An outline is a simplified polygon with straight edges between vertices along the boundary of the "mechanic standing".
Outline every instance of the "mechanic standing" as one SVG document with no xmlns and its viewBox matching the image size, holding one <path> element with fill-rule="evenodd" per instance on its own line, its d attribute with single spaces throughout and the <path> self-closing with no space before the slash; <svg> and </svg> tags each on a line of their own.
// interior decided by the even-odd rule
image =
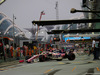
<svg viewBox="0 0 100 75">
<path fill-rule="evenodd" d="M 92 48 L 94 56 L 94 59 L 92 60 L 99 60 L 99 50 L 98 46 L 99 42 L 98 40 L 93 38 L 92 44 Z"/>
<path fill-rule="evenodd" d="M 99 45 L 98 43 L 99 53 L 99 58 L 100 56 L 100 38 L 99 41 Z"/>
<path fill-rule="evenodd" d="M 13 58 L 13 51 L 14 49 L 12 44 L 10 47 L 10 50 L 11 58 Z"/>
<path fill-rule="evenodd" d="M 20 47 L 18 45 L 16 49 L 17 51 L 17 60 L 21 59 L 20 58 Z"/>
</svg>

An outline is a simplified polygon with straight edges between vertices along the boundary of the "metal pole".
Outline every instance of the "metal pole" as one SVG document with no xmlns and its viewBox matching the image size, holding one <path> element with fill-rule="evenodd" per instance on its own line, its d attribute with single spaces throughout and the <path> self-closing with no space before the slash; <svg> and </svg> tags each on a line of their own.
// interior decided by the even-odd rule
<svg viewBox="0 0 100 75">
<path fill-rule="evenodd" d="M 56 19 L 58 20 L 59 19 L 59 15 L 58 6 L 58 0 L 56 3 L 56 8 L 55 6 L 56 12 Z"/>
<path fill-rule="evenodd" d="M 14 35 L 14 13 L 13 15 L 13 48 L 15 48 L 14 45 L 14 38 L 15 40 Z"/>
<path fill-rule="evenodd" d="M 38 27 L 37 30 L 36 41 L 38 39 L 38 35 L 39 27 L 37 24 Z M 42 12 L 41 11 L 39 22 L 41 20 L 42 16 Z"/>
<path fill-rule="evenodd" d="M 38 38 L 39 26 L 37 25 L 38 26 L 37 31 L 36 40 L 37 42 Z M 40 14 L 40 17 L 39 22 L 41 20 L 42 14 Z M 40 53 L 40 48 L 39 50 L 39 55 Z"/>
<path fill-rule="evenodd" d="M 40 15 L 40 17 L 39 22 L 41 19 L 43 14 L 44 16 L 45 14 L 43 10 Z M 36 40 L 38 40 L 38 36 L 39 26 L 37 24 L 38 28 L 37 31 Z M 40 48 L 39 50 L 39 55 L 40 53 Z"/>
</svg>

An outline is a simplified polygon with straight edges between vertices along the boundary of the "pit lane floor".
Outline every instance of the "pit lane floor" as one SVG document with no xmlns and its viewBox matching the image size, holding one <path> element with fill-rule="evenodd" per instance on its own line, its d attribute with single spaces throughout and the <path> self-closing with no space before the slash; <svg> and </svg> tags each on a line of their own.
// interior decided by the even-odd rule
<svg viewBox="0 0 100 75">
<path fill-rule="evenodd" d="M 43 62 L 28 63 L 24 62 L 25 63 L 20 63 L 16 64 L 3 67 L 0 67 L 0 75 L 100 75 L 100 60 L 93 61 L 93 55 L 89 56 L 85 55 L 76 55 L 76 59 L 74 61 L 70 61 L 67 59 L 63 59 L 62 61 L 58 61 L 54 60 Z"/>
</svg>

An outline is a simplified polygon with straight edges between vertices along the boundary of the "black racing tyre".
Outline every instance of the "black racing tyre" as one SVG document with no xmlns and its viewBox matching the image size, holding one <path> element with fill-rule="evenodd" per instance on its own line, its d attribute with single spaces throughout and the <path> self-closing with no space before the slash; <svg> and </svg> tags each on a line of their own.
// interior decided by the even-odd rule
<svg viewBox="0 0 100 75">
<path fill-rule="evenodd" d="M 75 54 L 74 53 L 70 53 L 69 55 L 68 53 L 68 60 L 75 60 Z"/>
<path fill-rule="evenodd" d="M 28 54 L 25 58 L 25 61 L 28 63 L 32 63 L 27 61 L 30 57 L 31 58 Z"/>
<path fill-rule="evenodd" d="M 62 61 L 62 59 L 55 59 L 58 61 Z"/>
<path fill-rule="evenodd" d="M 39 58 L 40 63 L 41 62 L 45 61 L 45 56 L 44 55 L 40 55 Z"/>
</svg>

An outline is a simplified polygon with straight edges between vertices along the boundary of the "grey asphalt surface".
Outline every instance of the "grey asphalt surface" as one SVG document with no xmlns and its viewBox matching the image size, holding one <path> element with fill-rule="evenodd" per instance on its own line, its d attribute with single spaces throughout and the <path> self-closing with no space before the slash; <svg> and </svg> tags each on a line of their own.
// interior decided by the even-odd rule
<svg viewBox="0 0 100 75">
<path fill-rule="evenodd" d="M 89 56 L 85 55 L 76 55 L 76 59 L 74 61 L 70 61 L 67 59 L 63 59 L 63 61 L 57 61 L 55 60 L 43 62 L 28 63 L 24 62 L 25 63 L 20 63 L 17 61 L 10 62 L 4 63 L 1 65 L 0 66 L 3 66 L 1 67 L 0 68 L 0 75 L 100 75 L 100 69 L 99 71 L 100 67 L 100 60 L 93 61 L 93 55 Z"/>
<path fill-rule="evenodd" d="M 0 63 L 0 68 L 1 68 L 14 65 L 19 64 L 19 60 L 16 60 L 12 61 L 4 62 Z"/>
</svg>

